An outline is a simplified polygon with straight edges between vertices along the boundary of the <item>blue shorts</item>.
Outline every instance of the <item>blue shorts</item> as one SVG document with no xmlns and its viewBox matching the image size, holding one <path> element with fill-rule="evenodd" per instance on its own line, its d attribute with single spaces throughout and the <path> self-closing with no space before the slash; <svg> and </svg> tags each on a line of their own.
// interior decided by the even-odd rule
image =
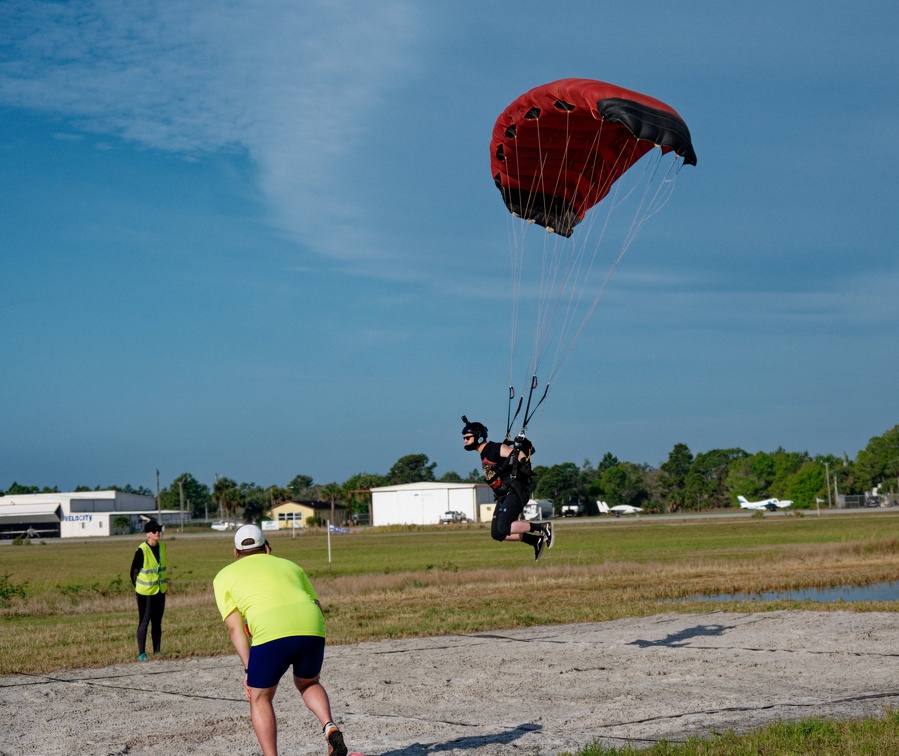
<svg viewBox="0 0 899 756">
<path fill-rule="evenodd" d="M 292 663 L 294 676 L 303 679 L 313 679 L 320 674 L 324 658 L 325 638 L 317 636 L 289 636 L 251 647 L 249 661 L 247 683 L 252 688 L 269 688 L 277 685 L 288 668 Z"/>
</svg>

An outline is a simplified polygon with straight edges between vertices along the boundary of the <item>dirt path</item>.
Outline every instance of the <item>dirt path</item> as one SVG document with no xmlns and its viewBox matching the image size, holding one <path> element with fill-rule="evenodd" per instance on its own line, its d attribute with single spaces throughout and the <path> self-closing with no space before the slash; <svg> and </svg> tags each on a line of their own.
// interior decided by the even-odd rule
<svg viewBox="0 0 899 756">
<path fill-rule="evenodd" d="M 649 743 L 662 738 L 674 741 L 698 732 L 751 729 L 777 718 L 789 720 L 813 716 L 860 717 L 899 707 L 899 613 L 775 612 L 771 613 L 667 614 L 638 619 L 329 647 L 323 678 L 351 750 L 370 756 L 554 754 L 577 749 L 598 738 L 610 745 Z M 153 661 L 39 676 L 0 677 L 0 754 L 80 755 L 259 754 L 242 691 L 242 671 L 235 656 Z M 324 741 L 292 686 L 284 683 L 276 699 L 283 756 L 326 756 Z"/>
</svg>

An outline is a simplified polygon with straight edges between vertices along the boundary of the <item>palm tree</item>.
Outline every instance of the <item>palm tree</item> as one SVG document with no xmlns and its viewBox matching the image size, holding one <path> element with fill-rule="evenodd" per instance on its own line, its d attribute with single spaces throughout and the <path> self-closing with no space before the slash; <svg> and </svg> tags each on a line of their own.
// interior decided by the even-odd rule
<svg viewBox="0 0 899 756">
<path fill-rule="evenodd" d="M 229 513 L 229 521 L 237 521 L 239 514 L 239 510 L 244 509 L 245 499 L 244 493 L 239 487 L 235 487 L 225 492 L 225 500 Z"/>
<path fill-rule="evenodd" d="M 343 491 L 340 485 L 335 482 L 332 482 L 320 487 L 320 495 L 324 500 L 329 501 L 331 508 L 331 518 L 330 522 L 334 525 L 335 513 L 335 502 L 342 497 Z"/>
<path fill-rule="evenodd" d="M 223 519 L 230 523 L 238 505 L 241 499 L 240 492 L 235 481 L 226 477 L 221 477 L 215 481 L 213 489 L 213 501 L 218 504 L 222 513 Z"/>
<path fill-rule="evenodd" d="M 122 515 L 117 515 L 113 521 L 113 529 L 116 534 L 130 532 L 131 528 L 131 522 L 128 516 Z"/>
</svg>

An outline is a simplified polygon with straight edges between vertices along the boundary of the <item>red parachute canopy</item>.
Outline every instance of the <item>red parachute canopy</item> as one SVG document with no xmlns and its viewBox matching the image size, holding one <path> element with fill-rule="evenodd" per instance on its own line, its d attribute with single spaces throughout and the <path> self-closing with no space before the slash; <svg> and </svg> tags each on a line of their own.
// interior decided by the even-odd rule
<svg viewBox="0 0 899 756">
<path fill-rule="evenodd" d="M 663 153 L 674 151 L 686 164 L 695 165 L 697 161 L 687 125 L 673 108 L 654 98 L 601 81 L 570 77 L 534 88 L 511 103 L 495 122 L 491 143 L 491 172 L 510 212 L 568 238 L 586 212 L 605 197 L 616 180 L 653 147 L 660 147 Z"/>
</svg>

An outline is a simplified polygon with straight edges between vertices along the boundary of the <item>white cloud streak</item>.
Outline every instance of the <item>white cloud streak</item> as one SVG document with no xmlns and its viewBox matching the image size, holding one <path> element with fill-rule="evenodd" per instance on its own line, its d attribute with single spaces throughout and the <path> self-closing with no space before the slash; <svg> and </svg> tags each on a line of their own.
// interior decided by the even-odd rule
<svg viewBox="0 0 899 756">
<path fill-rule="evenodd" d="M 173 0 L 140 4 L 109 0 L 80 0 L 64 3 L 23 0 L 5 3 L 0 11 L 0 100 L 9 106 L 53 113 L 84 132 L 114 136 L 146 147 L 190 157 L 225 150 L 245 152 L 257 167 L 257 182 L 268 203 L 274 224 L 321 254 L 344 260 L 371 253 L 372 240 L 364 250 L 359 237 L 341 230 L 347 217 L 360 217 L 352 196 L 341 192 L 341 166 L 364 139 L 366 118 L 378 108 L 393 86 L 401 86 L 414 68 L 409 60 L 420 21 L 413 3 L 401 0 L 370 3 L 363 0 L 283 0 L 223 1 Z"/>
</svg>

